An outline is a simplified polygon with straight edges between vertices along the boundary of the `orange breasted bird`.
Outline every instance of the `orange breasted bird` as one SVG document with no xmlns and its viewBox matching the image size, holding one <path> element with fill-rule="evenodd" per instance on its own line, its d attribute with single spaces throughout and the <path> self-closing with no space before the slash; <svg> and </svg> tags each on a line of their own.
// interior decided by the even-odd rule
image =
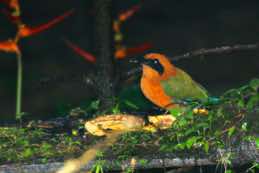
<svg viewBox="0 0 259 173">
<path fill-rule="evenodd" d="M 185 72 L 181 69 L 173 65 L 166 56 L 161 54 L 155 53 L 149 53 L 144 56 L 144 58 L 139 59 L 135 61 L 142 64 L 142 74 L 140 84 L 141 89 L 145 97 L 151 101 L 151 102 L 160 107 L 169 110 L 171 110 L 175 108 L 179 108 L 184 111 L 185 107 L 180 104 L 182 100 L 188 99 L 192 99 L 196 100 L 205 101 L 208 99 L 208 92 L 201 85 L 196 82 Z"/>
</svg>

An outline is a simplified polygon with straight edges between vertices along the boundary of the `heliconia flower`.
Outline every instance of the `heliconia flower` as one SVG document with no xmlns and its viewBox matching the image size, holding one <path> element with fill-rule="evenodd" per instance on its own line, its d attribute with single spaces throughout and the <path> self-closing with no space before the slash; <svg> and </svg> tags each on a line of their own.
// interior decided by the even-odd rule
<svg viewBox="0 0 259 173">
<path fill-rule="evenodd" d="M 3 51 L 9 53 L 14 53 L 19 54 L 20 52 L 19 48 L 16 42 L 12 40 L 9 40 L 5 41 L 1 41 L 0 44 L 0 51 Z"/>
<path fill-rule="evenodd" d="M 90 53 L 82 49 L 73 43 L 66 39 L 64 39 L 64 40 L 68 47 L 69 47 L 79 55 L 81 56 L 86 60 L 93 63 L 96 61 L 96 57 Z"/>
<path fill-rule="evenodd" d="M 140 9 L 141 5 L 139 4 L 137 5 L 136 5 L 132 7 L 124 12 L 123 11 L 120 15 L 119 13 L 119 21 L 123 21 L 122 22 L 127 20 L 129 18 L 135 14 L 133 13 L 135 13 Z"/>
<path fill-rule="evenodd" d="M 57 17 L 53 19 L 47 23 L 34 27 L 30 27 L 26 25 L 21 25 L 19 26 L 18 37 L 23 38 L 21 37 L 26 37 L 34 35 L 48 29 L 54 25 L 58 23 L 67 17 L 71 15 L 74 11 L 73 8 L 72 10 L 68 11 L 62 15 Z"/>
<path fill-rule="evenodd" d="M 116 59 L 122 59 L 126 57 L 127 55 L 127 49 L 125 47 L 121 47 L 123 48 L 120 48 L 116 50 L 114 55 Z"/>
</svg>

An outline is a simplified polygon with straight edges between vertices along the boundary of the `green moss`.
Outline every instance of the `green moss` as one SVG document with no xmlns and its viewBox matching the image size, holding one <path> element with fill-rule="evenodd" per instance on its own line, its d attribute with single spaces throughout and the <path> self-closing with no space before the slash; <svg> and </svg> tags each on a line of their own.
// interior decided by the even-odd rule
<svg viewBox="0 0 259 173">
<path fill-rule="evenodd" d="M 135 153 L 144 153 L 140 151 L 142 150 L 148 153 L 147 150 L 150 149 L 150 144 L 153 144 L 152 153 L 165 153 L 172 152 L 174 153 L 203 151 L 205 154 L 212 150 L 225 147 L 231 141 L 235 140 L 236 145 L 244 140 L 256 140 L 254 136 L 259 130 L 256 118 L 259 114 L 258 108 L 259 106 L 259 91 L 258 93 L 259 85 L 259 79 L 254 79 L 249 84 L 239 88 L 230 90 L 223 94 L 217 102 L 209 103 L 189 103 L 192 108 L 196 106 L 203 107 L 209 110 L 209 115 L 194 115 L 191 108 L 182 115 L 178 117 L 176 122 L 170 129 L 153 134 L 149 133 L 137 132 L 128 133 L 122 136 L 119 143 L 113 147 L 117 155 L 124 156 L 124 158 L 128 158 L 138 154 Z"/>
<path fill-rule="evenodd" d="M 112 148 L 113 152 L 105 153 L 103 157 L 114 157 L 121 161 L 135 156 L 141 156 L 168 153 L 172 152 L 176 154 L 187 153 L 194 153 L 202 151 L 205 155 L 214 149 L 226 147 L 230 141 L 235 140 L 240 142 L 244 140 L 249 141 L 255 141 L 258 147 L 258 136 L 256 139 L 255 135 L 258 135 L 259 127 L 257 123 L 259 113 L 258 109 L 259 105 L 259 79 L 254 79 L 248 85 L 235 89 L 230 90 L 223 94 L 217 102 L 209 103 L 190 103 L 191 107 L 197 106 L 206 108 L 210 111 L 208 115 L 194 115 L 191 109 L 187 110 L 184 115 L 177 117 L 177 121 L 170 129 L 154 133 L 142 132 L 142 131 L 123 134 L 118 141 Z M 2 127 L 0 130 L 0 164 L 14 162 L 24 162 L 29 163 L 33 161 L 45 163 L 45 162 L 75 157 L 79 155 L 92 144 L 99 141 L 90 135 L 86 137 L 87 140 L 79 135 L 70 135 L 66 133 L 54 134 L 38 129 L 19 128 L 13 127 L 6 128 Z M 84 107 L 84 109 L 90 111 L 98 111 L 98 101 L 96 101 Z M 119 110 L 118 105 L 114 110 Z"/>
<path fill-rule="evenodd" d="M 54 134 L 52 135 L 40 129 L 36 129 L 32 130 L 33 129 L 10 127 L 11 128 L 2 127 L 0 130 L 0 164 L 4 163 L 21 162 L 25 162 L 29 163 L 33 161 L 40 162 L 45 162 L 49 159 L 59 159 L 67 155 L 74 155 L 74 153 L 80 154 L 86 147 L 78 139 L 72 136 L 65 134 Z"/>
</svg>

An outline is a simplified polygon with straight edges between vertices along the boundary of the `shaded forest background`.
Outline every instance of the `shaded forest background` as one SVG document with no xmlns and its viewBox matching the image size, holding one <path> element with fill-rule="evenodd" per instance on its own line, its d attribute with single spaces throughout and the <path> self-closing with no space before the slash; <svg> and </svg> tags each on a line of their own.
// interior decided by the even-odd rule
<svg viewBox="0 0 259 173">
<path fill-rule="evenodd" d="M 79 81 L 71 80 L 71 74 L 86 74 L 94 68 L 92 64 L 85 61 L 64 44 L 63 37 L 67 38 L 91 53 L 93 47 L 92 40 L 92 26 L 93 22 L 92 9 L 92 1 L 77 0 L 79 1 L 50 0 L 40 1 L 27 0 L 21 3 L 24 22 L 31 25 L 43 23 L 74 7 L 75 13 L 54 27 L 33 37 L 22 40 L 20 45 L 23 53 L 24 74 L 23 91 L 23 111 L 28 112 L 39 118 L 49 117 L 61 104 L 71 104 L 76 105 L 85 100 L 95 97 L 91 89 Z M 259 24 L 259 1 L 255 0 L 247 1 L 238 0 L 220 1 L 210 1 L 200 0 L 196 1 L 180 0 L 145 0 L 140 10 L 122 26 L 125 44 L 130 47 L 147 41 L 151 42 L 154 46 L 149 52 L 160 52 L 172 57 L 193 50 L 203 48 L 211 48 L 219 46 L 254 43 L 258 42 Z M 194 58 L 175 62 L 176 65 L 184 69 L 209 90 L 213 95 L 217 95 L 226 90 L 244 84 L 254 77 L 259 77 L 259 51 L 243 51 L 234 53 Z M 2 120 L 14 119 L 16 71 L 16 60 L 14 55 L 0 53 L 0 115 Z M 15 33 L 15 29 L 4 16 L 0 14 L 0 39 L 4 40 L 10 37 Z M 140 2 L 136 0 L 113 0 L 113 16 L 122 11 Z M 51 81 L 45 86 L 40 86 L 40 81 L 51 76 L 65 76 L 64 80 Z M 127 64 L 120 64 L 119 69 L 126 70 Z"/>
</svg>

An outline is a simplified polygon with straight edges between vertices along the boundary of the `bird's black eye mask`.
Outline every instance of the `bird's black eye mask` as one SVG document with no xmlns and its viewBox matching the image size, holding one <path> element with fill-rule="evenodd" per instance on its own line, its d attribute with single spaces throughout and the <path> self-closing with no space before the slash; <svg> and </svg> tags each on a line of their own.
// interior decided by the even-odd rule
<svg viewBox="0 0 259 173">
<path fill-rule="evenodd" d="M 161 64 L 158 59 L 147 59 L 143 57 L 144 58 L 134 58 L 130 60 L 131 63 L 135 63 L 148 65 L 149 66 L 155 70 L 161 75 L 162 75 L 164 71 L 164 67 Z"/>
<path fill-rule="evenodd" d="M 160 60 L 154 59 L 145 59 L 143 63 L 144 64 L 149 66 L 154 69 L 161 75 L 163 74 L 164 70 L 164 68 L 163 67 L 159 61 Z"/>
</svg>

